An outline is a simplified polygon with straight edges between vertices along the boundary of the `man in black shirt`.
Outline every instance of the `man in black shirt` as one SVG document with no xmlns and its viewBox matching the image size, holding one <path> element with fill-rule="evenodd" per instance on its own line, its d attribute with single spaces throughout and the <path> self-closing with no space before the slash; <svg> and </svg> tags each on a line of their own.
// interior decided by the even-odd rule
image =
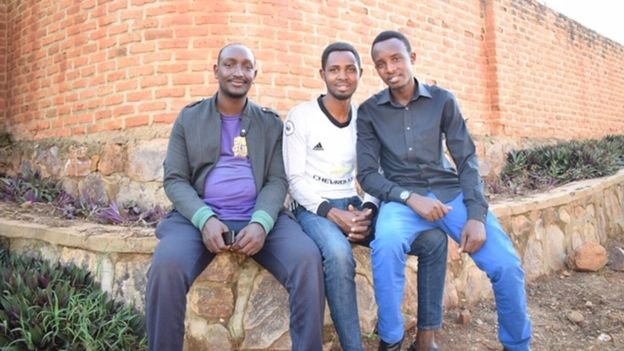
<svg viewBox="0 0 624 351">
<path fill-rule="evenodd" d="M 363 103 L 358 110 L 357 131 L 358 179 L 364 190 L 382 201 L 376 225 L 376 238 L 371 244 L 374 282 L 376 298 L 379 309 L 379 335 L 384 346 L 402 341 L 404 327 L 400 309 L 405 283 L 404 270 L 406 251 L 410 244 L 421 232 L 435 227 L 442 228 L 460 245 L 460 251 L 469 253 L 479 268 L 486 272 L 492 283 L 498 310 L 499 324 L 499 338 L 506 350 L 530 350 L 531 323 L 528 317 L 524 275 L 521 263 L 510 239 L 488 207 L 479 173 L 474 143 L 468 131 L 455 97 L 449 91 L 420 83 L 413 76 L 412 67 L 416 57 L 407 38 L 401 32 L 387 31 L 379 34 L 373 42 L 371 52 L 376 71 L 388 88 L 373 96 Z M 456 170 L 444 156 L 445 143 L 455 163 Z"/>
</svg>

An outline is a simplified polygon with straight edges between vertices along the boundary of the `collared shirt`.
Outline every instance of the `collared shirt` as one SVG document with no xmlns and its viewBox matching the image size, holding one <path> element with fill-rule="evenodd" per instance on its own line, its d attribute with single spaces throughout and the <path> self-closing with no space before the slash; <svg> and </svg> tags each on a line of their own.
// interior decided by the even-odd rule
<svg viewBox="0 0 624 351">
<path fill-rule="evenodd" d="M 469 133 L 455 97 L 452 93 L 439 87 L 422 84 L 416 81 L 417 88 L 410 102 L 404 106 L 394 102 L 388 88 L 373 96 L 363 103 L 358 109 L 357 132 L 357 150 L 358 180 L 365 191 L 383 201 L 392 201 L 403 202 L 400 198 L 400 193 L 407 190 L 423 195 L 431 192 L 442 202 L 449 202 L 462 192 L 469 219 L 485 220 L 488 205 L 484 195 L 483 182 L 480 176 L 474 143 Z M 456 166 L 455 169 L 445 156 L 444 145 L 445 143 Z"/>
</svg>

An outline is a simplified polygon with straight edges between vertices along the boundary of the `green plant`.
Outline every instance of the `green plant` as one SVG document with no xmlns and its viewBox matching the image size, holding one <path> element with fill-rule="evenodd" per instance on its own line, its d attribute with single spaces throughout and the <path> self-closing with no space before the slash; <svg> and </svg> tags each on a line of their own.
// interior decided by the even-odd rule
<svg viewBox="0 0 624 351">
<path fill-rule="evenodd" d="M 44 261 L 29 257 L 13 255 L 0 247 L 0 337 L 0 349 L 4 351 L 33 350 L 87 350 L 91 351 L 106 350 L 146 350 L 146 340 L 143 334 L 141 317 L 131 308 L 111 300 L 92 279 L 89 272 L 74 266 L 50 265 Z"/>
<path fill-rule="evenodd" d="M 491 193 L 517 194 L 529 191 L 540 190 L 578 180 L 600 177 L 613 174 L 624 166 L 624 136 L 611 135 L 599 140 L 573 141 L 523 150 L 513 151 L 508 154 L 506 163 L 498 179 L 489 183 L 488 188 Z"/>
</svg>

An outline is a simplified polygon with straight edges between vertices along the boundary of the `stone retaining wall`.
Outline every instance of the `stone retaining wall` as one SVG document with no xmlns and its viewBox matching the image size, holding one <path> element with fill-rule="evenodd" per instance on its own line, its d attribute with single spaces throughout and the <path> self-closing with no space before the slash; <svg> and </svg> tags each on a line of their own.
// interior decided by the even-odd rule
<svg viewBox="0 0 624 351">
<path fill-rule="evenodd" d="M 202 274 L 191 290 L 187 315 L 187 350 L 289 350 L 287 293 L 272 276 L 253 261 L 235 254 L 225 254 L 219 256 Z M 523 260 L 528 280 L 563 269 L 567 255 L 589 239 L 604 243 L 609 237 L 624 236 L 624 170 L 615 175 L 599 179 L 573 183 L 546 193 L 525 198 L 493 203 L 492 208 L 510 234 Z M 107 226 L 78 222 L 56 227 L 25 221 L 0 219 L 0 240 L 13 251 L 35 255 L 54 261 L 70 262 L 89 269 L 113 297 L 135 305 L 143 311 L 146 276 L 152 253 L 157 243 L 152 234 L 153 230 Z M 467 256 L 458 255 L 456 243 L 451 242 L 449 250 L 449 268 L 446 285 L 446 307 L 470 304 L 492 296 L 490 284 L 486 277 Z M 368 248 L 356 247 L 358 302 L 363 333 L 373 333 L 376 321 L 376 313 Z M 407 297 L 404 309 L 409 327 L 415 326 L 416 306 L 416 258 L 409 258 L 407 267 L 408 281 Z M 326 350 L 337 342 L 328 313 L 326 317 Z"/>
</svg>

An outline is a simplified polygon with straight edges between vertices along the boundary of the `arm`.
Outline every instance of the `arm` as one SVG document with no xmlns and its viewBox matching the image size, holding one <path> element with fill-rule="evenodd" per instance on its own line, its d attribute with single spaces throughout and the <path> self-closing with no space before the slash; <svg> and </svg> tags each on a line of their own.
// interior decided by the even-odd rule
<svg viewBox="0 0 624 351">
<path fill-rule="evenodd" d="M 316 213 L 322 216 L 326 216 L 331 207 L 328 207 L 329 203 L 324 199 L 314 192 L 309 180 L 306 176 L 307 152 L 307 144 L 305 115 L 296 107 L 289 112 L 283 135 L 283 153 L 285 169 L 288 180 L 289 190 L 291 195 L 296 202 L 312 213 Z"/>
<path fill-rule="evenodd" d="M 483 182 L 479 173 L 479 168 L 475 145 L 467 129 L 464 119 L 454 96 L 450 95 L 445 105 L 444 109 L 442 123 L 442 130 L 446 136 L 446 144 L 455 163 L 468 214 L 468 219 L 474 219 L 484 222 L 488 207 L 484 192 Z"/>
<path fill-rule="evenodd" d="M 262 225 L 266 233 L 270 232 L 278 216 L 280 211 L 283 207 L 288 185 L 284 169 L 284 164 L 282 154 L 282 122 L 276 117 L 264 133 L 268 143 L 272 143 L 272 145 L 267 145 L 267 153 L 265 157 L 267 164 L 263 185 L 258 191 L 254 212 L 250 221 Z"/>
<path fill-rule="evenodd" d="M 183 110 L 173 126 L 168 145 L 166 157 L 163 164 L 164 172 L 164 189 L 166 194 L 172 203 L 174 208 L 201 230 L 206 222 L 214 213 L 210 207 L 205 204 L 191 183 L 192 173 L 187 151 L 187 143 L 183 121 L 185 111 Z"/>
<path fill-rule="evenodd" d="M 464 203 L 467 209 L 468 220 L 463 229 L 461 235 L 460 251 L 472 253 L 480 249 L 486 239 L 486 235 L 484 223 L 487 215 L 488 206 L 484 193 L 483 181 L 480 177 L 475 145 L 469 133 L 455 97 L 451 94 L 445 105 L 443 118 L 442 129 L 446 136 L 446 143 L 457 169 L 460 184 L 464 198 Z"/>
<path fill-rule="evenodd" d="M 357 127 L 357 178 L 364 191 L 368 193 L 382 201 L 400 201 L 399 194 L 405 189 L 386 179 L 379 171 L 380 167 L 379 163 L 381 144 L 376 134 L 372 125 L 372 117 L 368 113 L 366 108 L 363 104 L 358 110 Z"/>
</svg>

